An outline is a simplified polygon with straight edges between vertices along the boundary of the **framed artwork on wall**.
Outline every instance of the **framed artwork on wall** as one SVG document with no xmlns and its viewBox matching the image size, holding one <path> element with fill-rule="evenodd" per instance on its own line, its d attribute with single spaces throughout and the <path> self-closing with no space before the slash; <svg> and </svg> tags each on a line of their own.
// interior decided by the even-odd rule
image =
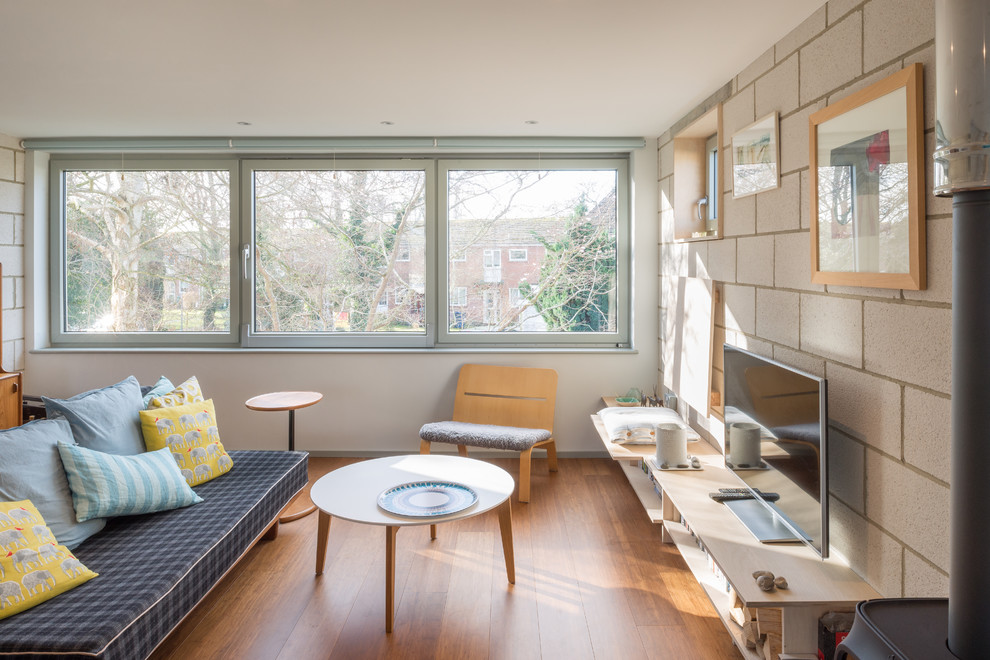
<svg viewBox="0 0 990 660">
<path fill-rule="evenodd" d="M 922 64 L 915 64 L 810 115 L 811 282 L 815 283 L 920 290 L 926 287 Z"/>
<path fill-rule="evenodd" d="M 774 112 L 733 134 L 731 143 L 732 147 L 732 169 L 733 197 L 738 198 L 780 187 L 778 128 L 778 113 Z"/>
</svg>

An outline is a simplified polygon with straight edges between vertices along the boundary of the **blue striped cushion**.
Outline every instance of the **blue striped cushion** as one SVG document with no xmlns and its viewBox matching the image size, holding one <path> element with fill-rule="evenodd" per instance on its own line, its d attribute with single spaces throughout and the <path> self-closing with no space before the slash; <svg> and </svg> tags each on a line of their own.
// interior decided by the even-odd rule
<svg viewBox="0 0 990 660">
<path fill-rule="evenodd" d="M 184 507 L 203 501 L 189 486 L 181 474 L 168 448 L 131 456 L 114 455 L 60 442 L 58 448 L 68 479 L 77 520 L 81 522 L 92 518 L 141 514 Z"/>
</svg>

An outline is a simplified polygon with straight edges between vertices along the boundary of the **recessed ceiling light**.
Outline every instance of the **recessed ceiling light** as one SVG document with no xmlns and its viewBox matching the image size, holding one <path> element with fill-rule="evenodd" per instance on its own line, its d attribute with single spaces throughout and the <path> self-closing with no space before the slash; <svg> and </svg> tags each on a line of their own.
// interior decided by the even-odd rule
<svg viewBox="0 0 990 660">
<path fill-rule="evenodd" d="M 389 126 L 394 125 L 394 121 L 384 120 L 379 123 L 382 125 Z"/>
<path fill-rule="evenodd" d="M 525 123 L 529 125 L 535 125 L 539 123 L 538 120 L 534 120 L 530 119 L 532 120 L 525 120 L 524 124 Z"/>
<path fill-rule="evenodd" d="M 249 126 L 252 125 L 251 122 L 243 121 L 236 121 L 237 125 L 245 126 Z"/>
</svg>

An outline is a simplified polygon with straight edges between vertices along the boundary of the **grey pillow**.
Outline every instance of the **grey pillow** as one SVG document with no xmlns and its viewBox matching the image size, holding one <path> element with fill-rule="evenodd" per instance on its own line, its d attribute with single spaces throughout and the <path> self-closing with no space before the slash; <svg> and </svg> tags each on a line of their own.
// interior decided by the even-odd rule
<svg viewBox="0 0 990 660">
<path fill-rule="evenodd" d="M 95 518 L 81 523 L 77 522 L 68 482 L 57 447 L 59 441 L 72 444 L 73 438 L 69 423 L 61 419 L 52 420 L 44 419 L 28 422 L 22 426 L 0 431 L 0 500 L 9 501 L 30 500 L 38 509 L 58 543 L 63 544 L 72 549 L 105 526 L 105 518 Z"/>
<path fill-rule="evenodd" d="M 141 431 L 139 412 L 144 408 L 139 383 L 132 375 L 112 386 L 83 393 L 68 399 L 54 399 L 43 397 L 48 418 L 63 417 L 69 422 L 75 442 L 86 448 L 118 455 L 131 455 L 143 453 L 146 449 Z"/>
</svg>

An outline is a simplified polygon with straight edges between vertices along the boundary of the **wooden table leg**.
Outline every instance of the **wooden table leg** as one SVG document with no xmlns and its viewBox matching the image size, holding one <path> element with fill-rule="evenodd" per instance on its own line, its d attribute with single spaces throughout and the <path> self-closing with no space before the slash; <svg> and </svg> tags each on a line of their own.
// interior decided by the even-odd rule
<svg viewBox="0 0 990 660">
<path fill-rule="evenodd" d="M 331 516 L 321 510 L 319 513 L 317 539 L 316 575 L 321 575 L 323 571 L 325 563 L 325 559 L 328 541 L 328 535 L 331 522 Z"/>
<path fill-rule="evenodd" d="M 502 543 L 508 581 L 511 585 L 515 583 L 514 557 L 512 536 L 511 507 L 510 499 L 506 499 L 504 503 L 499 507 L 498 512 Z"/>
<path fill-rule="evenodd" d="M 385 596 L 386 602 L 385 625 L 386 633 L 391 633 L 393 628 L 394 613 L 395 569 L 396 537 L 399 526 L 386 526 L 386 583 L 385 587 L 386 591 Z"/>
</svg>

